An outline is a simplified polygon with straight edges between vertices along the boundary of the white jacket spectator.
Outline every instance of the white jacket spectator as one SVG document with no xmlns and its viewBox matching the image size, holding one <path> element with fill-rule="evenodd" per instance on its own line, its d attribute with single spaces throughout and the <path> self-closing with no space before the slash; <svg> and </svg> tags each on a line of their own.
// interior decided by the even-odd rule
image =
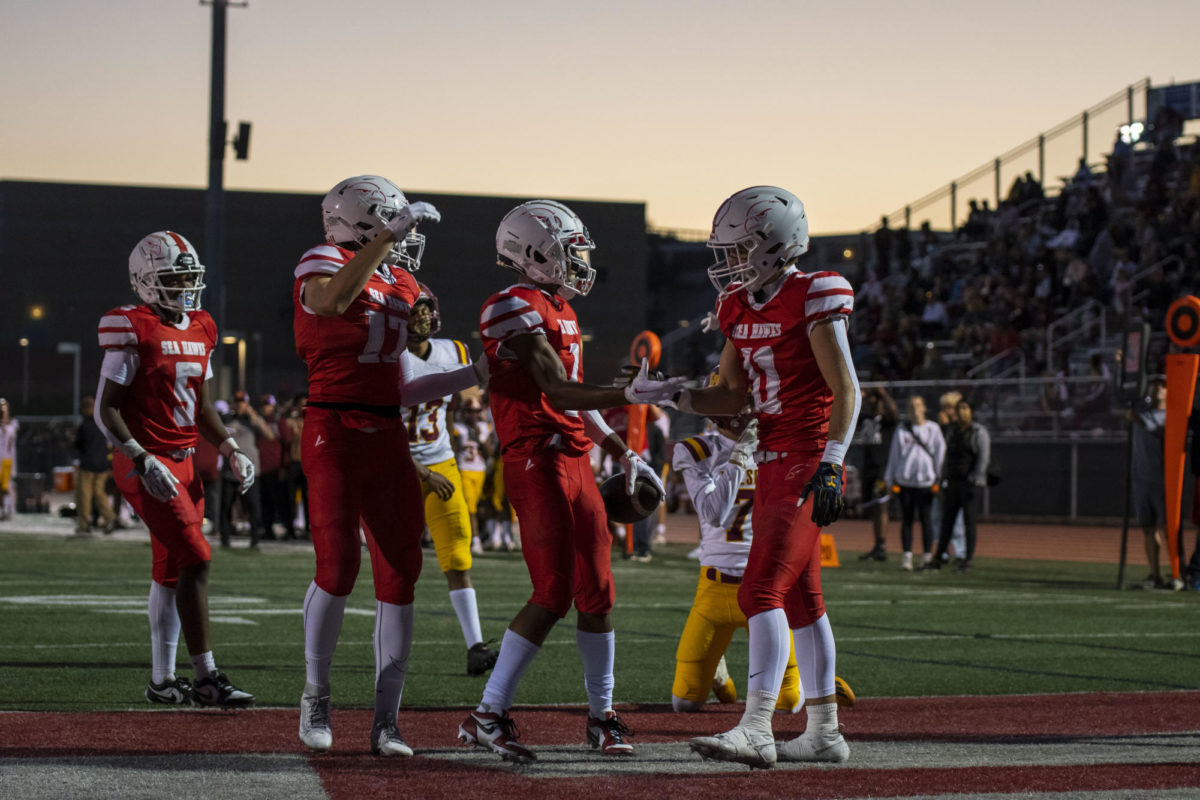
<svg viewBox="0 0 1200 800">
<path fill-rule="evenodd" d="M 902 423 L 896 430 L 892 440 L 884 480 L 887 485 L 914 488 L 928 488 L 937 482 L 945 454 L 945 442 L 937 422 L 926 420 L 914 425 L 910 422 Z"/>
</svg>

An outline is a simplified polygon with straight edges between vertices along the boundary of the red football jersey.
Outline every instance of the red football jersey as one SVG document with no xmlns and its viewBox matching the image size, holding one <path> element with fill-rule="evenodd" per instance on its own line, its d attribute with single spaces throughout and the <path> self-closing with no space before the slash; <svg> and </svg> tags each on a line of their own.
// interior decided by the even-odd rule
<svg viewBox="0 0 1200 800">
<path fill-rule="evenodd" d="M 166 323 L 147 305 L 126 305 L 109 311 L 101 318 L 98 329 L 99 345 L 106 350 L 131 349 L 137 351 L 139 366 L 120 409 L 122 418 L 139 444 L 150 452 L 162 454 L 168 451 L 196 447 L 198 435 L 196 423 L 197 399 L 204 380 L 210 375 L 209 361 L 217 340 L 216 326 L 210 315 L 203 310 L 187 314 L 179 326 Z"/>
<path fill-rule="evenodd" d="M 814 323 L 835 315 L 849 315 L 853 309 L 854 291 L 843 277 L 833 272 L 803 273 L 791 269 L 775 295 L 759 306 L 746 291 L 737 291 L 727 297 L 718 308 L 721 330 L 738 350 L 750 381 L 761 449 L 780 452 L 810 452 L 823 450 L 827 437 L 832 393 L 821 374 L 813 353 L 808 335 Z"/>
<path fill-rule="evenodd" d="M 582 342 L 576 316 L 568 303 L 533 286 L 514 285 L 490 297 L 482 307 L 480 326 L 483 345 L 489 362 L 490 377 L 488 387 L 494 424 L 505 458 L 526 457 L 546 447 L 557 436 L 557 446 L 573 456 L 588 453 L 592 446 L 578 412 L 557 410 L 545 397 L 532 377 L 504 347 L 504 342 L 513 337 L 526 334 L 543 335 L 558 355 L 569 378 L 575 381 L 582 380 L 581 350 Z"/>
<path fill-rule="evenodd" d="M 307 365 L 310 400 L 380 406 L 402 406 L 400 358 L 405 349 L 410 312 L 419 292 L 417 281 L 403 268 L 385 265 L 373 273 L 363 290 L 339 317 L 321 317 L 302 304 L 301 291 L 306 280 L 314 275 L 335 273 L 354 257 L 354 252 L 332 245 L 319 245 L 305 253 L 295 271 L 294 291 L 294 333 L 297 351 Z"/>
</svg>

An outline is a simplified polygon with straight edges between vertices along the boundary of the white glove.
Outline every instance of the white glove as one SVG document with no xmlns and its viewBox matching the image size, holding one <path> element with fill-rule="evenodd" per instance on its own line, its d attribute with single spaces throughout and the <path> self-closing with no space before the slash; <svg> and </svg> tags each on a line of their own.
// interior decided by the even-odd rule
<svg viewBox="0 0 1200 800">
<path fill-rule="evenodd" d="M 649 377 L 649 368 L 647 359 L 643 359 L 639 372 L 624 389 L 624 395 L 631 404 L 650 404 L 671 406 L 672 397 L 684 388 L 686 378 L 676 377 L 659 380 Z"/>
<path fill-rule="evenodd" d="M 486 387 L 490 374 L 490 366 L 485 350 L 471 364 L 477 378 L 479 386 Z"/>
<path fill-rule="evenodd" d="M 253 463 L 249 457 L 241 450 L 234 450 L 228 458 L 232 472 L 240 484 L 239 490 L 241 494 L 245 494 L 254 483 L 256 475 Z"/>
<path fill-rule="evenodd" d="M 143 464 L 144 470 L 139 476 L 142 483 L 150 495 L 155 499 L 165 503 L 177 496 L 178 492 L 176 486 L 179 482 L 166 466 L 153 455 L 146 455 Z"/>
<path fill-rule="evenodd" d="M 219 447 L 219 452 L 229 463 L 231 471 L 240 484 L 239 490 L 242 495 L 253 485 L 255 478 L 255 469 L 253 463 L 245 453 L 238 448 L 234 439 L 230 437 L 222 442 Z"/>
<path fill-rule="evenodd" d="M 433 204 L 421 201 L 411 203 L 404 207 L 390 220 L 386 224 L 386 228 L 391 231 L 396 241 L 403 241 L 409 232 L 420 222 L 440 222 L 441 216 Z"/>
<path fill-rule="evenodd" d="M 720 325 L 718 315 L 713 311 L 709 311 L 701 321 L 701 328 L 702 332 L 710 332 L 720 330 Z"/>
<path fill-rule="evenodd" d="M 743 469 L 747 469 L 754 464 L 754 452 L 758 449 L 757 430 L 757 420 L 752 420 L 744 430 L 734 446 L 729 457 L 729 462 Z"/>
<path fill-rule="evenodd" d="M 636 477 L 642 476 L 649 480 L 657 489 L 661 495 L 665 496 L 665 489 L 659 477 L 652 468 L 633 451 L 629 448 L 619 459 L 625 473 L 627 494 L 634 495 Z"/>
</svg>

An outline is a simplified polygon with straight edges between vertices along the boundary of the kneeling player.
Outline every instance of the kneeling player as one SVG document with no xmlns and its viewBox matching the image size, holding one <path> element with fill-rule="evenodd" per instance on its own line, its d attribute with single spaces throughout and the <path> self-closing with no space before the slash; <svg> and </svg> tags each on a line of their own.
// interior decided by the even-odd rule
<svg viewBox="0 0 1200 800">
<path fill-rule="evenodd" d="M 94 419 L 115 447 L 113 466 L 117 487 L 150 529 L 154 567 L 148 607 L 152 644 L 152 679 L 145 693 L 149 702 L 172 704 L 192 702 L 207 706 L 242 707 L 253 704 L 254 696 L 235 687 L 215 666 L 210 640 L 207 589 L 211 550 L 201 531 L 204 508 L 203 489 L 192 459 L 199 434 L 220 448 L 244 492 L 254 481 L 254 465 L 228 435 L 212 403 L 210 358 L 218 337 L 211 315 L 199 309 L 204 269 L 190 243 L 176 232 L 162 231 L 144 237 L 129 256 L 130 283 L 143 304 L 121 306 L 106 313 L 99 322 L 99 343 L 105 352 Z M 181 627 L 196 671 L 194 685 L 174 674 L 177 642 Z"/>
</svg>

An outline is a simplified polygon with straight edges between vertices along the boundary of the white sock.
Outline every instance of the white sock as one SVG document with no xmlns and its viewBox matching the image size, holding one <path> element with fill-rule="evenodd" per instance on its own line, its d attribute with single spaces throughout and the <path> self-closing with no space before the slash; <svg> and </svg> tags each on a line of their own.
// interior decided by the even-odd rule
<svg viewBox="0 0 1200 800">
<path fill-rule="evenodd" d="M 212 651 L 207 651 L 190 657 L 195 670 L 195 676 L 197 680 L 203 679 L 216 672 L 215 662 Z"/>
<path fill-rule="evenodd" d="M 305 598 L 303 612 L 305 643 L 306 682 L 319 687 L 328 687 L 330 683 L 330 666 L 342 624 L 347 597 L 337 597 L 319 588 L 314 580 L 310 585 Z"/>
<path fill-rule="evenodd" d="M 540 650 L 539 646 L 507 628 L 503 637 L 499 656 L 485 687 L 478 710 L 484 712 L 500 712 L 505 711 L 512 706 L 516 690 L 525 671 Z"/>
<path fill-rule="evenodd" d="M 413 634 L 413 604 L 399 605 L 377 601 L 375 636 L 376 677 L 375 720 L 394 719 L 399 707 L 405 682 Z"/>
<path fill-rule="evenodd" d="M 788 639 L 789 631 L 785 612 L 780 607 L 756 614 L 748 619 L 749 637 L 749 674 L 746 692 L 760 691 L 777 693 L 783 679 L 790 651 Z"/>
<path fill-rule="evenodd" d="M 807 720 L 805 735 L 821 735 L 838 732 L 837 709 L 836 702 L 806 706 Z"/>
<path fill-rule="evenodd" d="M 476 593 L 473 587 L 451 590 L 449 594 L 451 602 L 459 622 L 467 647 L 469 648 L 482 641 L 482 636 L 477 607 Z"/>
<path fill-rule="evenodd" d="M 823 614 L 817 621 L 807 626 L 792 630 L 798 668 L 805 699 L 824 697 L 835 694 L 835 676 L 836 648 L 830 623 L 827 614 Z"/>
<path fill-rule="evenodd" d="M 738 725 L 756 732 L 770 734 L 772 730 L 772 717 L 778 697 L 778 692 L 755 690 L 747 693 L 745 712 Z"/>
<path fill-rule="evenodd" d="M 591 716 L 598 719 L 604 719 L 607 712 L 611 710 L 614 685 L 615 632 L 593 633 L 576 629 L 577 646 L 584 668 L 584 680 Z"/>
<path fill-rule="evenodd" d="M 166 587 L 153 581 L 149 590 L 148 611 L 151 634 L 152 656 L 152 682 L 159 684 L 169 680 L 174 680 L 177 649 L 181 625 L 175 602 L 176 589 Z"/>
</svg>

